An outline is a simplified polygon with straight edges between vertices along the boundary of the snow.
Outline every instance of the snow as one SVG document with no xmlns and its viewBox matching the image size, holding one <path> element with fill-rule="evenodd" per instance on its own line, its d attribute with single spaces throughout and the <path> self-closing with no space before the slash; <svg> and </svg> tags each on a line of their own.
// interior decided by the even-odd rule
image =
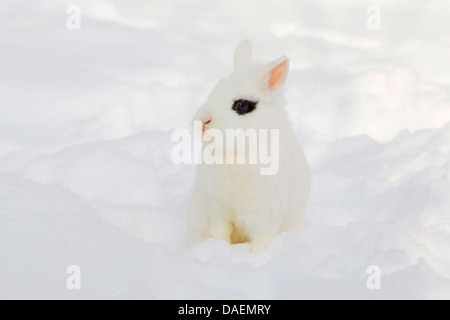
<svg viewBox="0 0 450 320">
<path fill-rule="evenodd" d="M 282 1 L 269 3 L 229 1 L 121 1 L 2 0 L 0 14 L 0 298 L 59 298 L 232 299 L 359 298 L 450 299 L 450 85 L 448 4 L 442 0 L 429 4 L 422 1 L 377 1 L 381 11 L 381 30 L 367 30 L 367 3 L 344 4 L 339 1 Z M 247 244 L 233 245 L 214 239 L 187 248 L 185 241 L 185 216 L 195 173 L 194 165 L 174 165 L 170 158 L 172 129 L 189 127 L 192 116 L 220 78 L 230 73 L 234 46 L 243 38 L 253 39 L 255 56 L 268 61 L 285 53 L 291 60 L 291 72 L 286 91 L 286 108 L 312 168 L 313 182 L 305 229 L 279 235 L 265 248 L 252 254 Z M 66 268 L 71 265 L 81 266 L 81 290 L 66 289 Z M 66 29 L 67 6 L 78 5 L 81 10 L 81 30 Z M 381 267 L 381 290 L 369 290 L 366 285 L 370 265 Z"/>
</svg>

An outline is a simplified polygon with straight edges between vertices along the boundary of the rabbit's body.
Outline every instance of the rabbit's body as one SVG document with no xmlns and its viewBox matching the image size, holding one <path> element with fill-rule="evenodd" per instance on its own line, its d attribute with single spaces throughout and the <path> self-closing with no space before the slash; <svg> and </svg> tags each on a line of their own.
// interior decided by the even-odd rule
<svg viewBox="0 0 450 320">
<path fill-rule="evenodd" d="M 297 141 L 278 99 L 271 95 L 265 95 L 264 90 L 258 93 L 258 71 L 259 67 L 233 73 L 225 82 L 218 85 L 205 105 L 196 116 L 212 127 L 223 131 L 227 129 L 268 129 L 270 134 L 270 129 L 279 129 L 279 141 L 272 141 L 269 135 L 267 142 L 270 151 L 270 143 L 279 143 L 279 164 L 277 174 L 261 175 L 261 168 L 268 166 L 260 163 L 250 165 L 248 161 L 244 164 L 200 164 L 197 169 L 197 174 L 188 214 L 188 235 L 191 243 L 199 242 L 209 238 L 223 238 L 231 243 L 250 242 L 253 249 L 267 245 L 267 241 L 280 232 L 298 229 L 303 225 L 310 183 L 310 171 L 305 157 Z M 244 97 L 258 99 L 256 110 L 242 115 L 236 113 L 229 107 L 220 107 Z M 235 53 L 235 70 L 240 49 L 243 45 L 249 47 L 249 42 L 242 42 Z M 255 82 L 250 80 L 256 76 Z M 243 79 L 243 74 L 248 77 Z M 237 82 L 238 86 L 233 87 Z"/>
</svg>

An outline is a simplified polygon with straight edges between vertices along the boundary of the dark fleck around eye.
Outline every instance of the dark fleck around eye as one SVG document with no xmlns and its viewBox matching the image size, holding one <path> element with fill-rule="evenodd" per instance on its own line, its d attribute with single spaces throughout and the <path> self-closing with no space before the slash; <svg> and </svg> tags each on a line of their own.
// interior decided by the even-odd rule
<svg viewBox="0 0 450 320">
<path fill-rule="evenodd" d="M 239 99 L 234 102 L 232 109 L 238 113 L 239 115 L 243 115 L 251 112 L 256 108 L 257 102 L 243 99 Z"/>
</svg>

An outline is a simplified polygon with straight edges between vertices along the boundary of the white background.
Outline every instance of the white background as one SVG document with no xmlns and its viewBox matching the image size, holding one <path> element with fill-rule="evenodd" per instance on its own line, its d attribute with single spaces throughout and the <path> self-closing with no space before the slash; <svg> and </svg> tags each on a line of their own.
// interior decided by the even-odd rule
<svg viewBox="0 0 450 320">
<path fill-rule="evenodd" d="M 448 1 L 248 1 L 141 1 L 135 0 L 55 1 L 1 0 L 0 13 L 0 298 L 275 298 L 450 298 L 450 26 Z M 291 59 L 291 72 L 286 88 L 286 109 L 313 170 L 313 182 L 305 229 L 275 237 L 266 248 L 251 254 L 247 245 L 232 245 L 216 239 L 188 248 L 185 243 L 185 215 L 196 167 L 189 165 L 176 166 L 170 161 L 171 130 L 189 127 L 193 115 L 219 79 L 231 72 L 233 47 L 245 37 L 253 40 L 255 57 L 266 62 L 285 54 Z M 77 264 L 82 271 L 81 290 L 66 289 L 66 267 Z M 78 5 L 81 10 L 81 30 L 69 30 L 66 25 L 68 5 Z M 367 29 L 367 7 L 374 3 L 381 9 L 381 30 Z M 371 265 L 381 267 L 381 290 L 368 290 L 366 268 Z"/>
</svg>

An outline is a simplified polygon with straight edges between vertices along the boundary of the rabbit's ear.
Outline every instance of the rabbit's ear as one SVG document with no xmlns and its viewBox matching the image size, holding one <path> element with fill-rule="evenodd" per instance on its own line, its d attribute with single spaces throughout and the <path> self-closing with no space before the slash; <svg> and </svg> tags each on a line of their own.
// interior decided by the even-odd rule
<svg viewBox="0 0 450 320">
<path fill-rule="evenodd" d="M 286 81 L 288 75 L 289 67 L 289 59 L 285 56 L 283 56 L 278 59 L 266 65 L 264 73 L 263 84 L 263 91 L 270 91 L 278 89 L 282 87 Z"/>
<path fill-rule="evenodd" d="M 250 41 L 246 39 L 247 40 L 242 40 L 237 46 L 234 53 L 234 69 L 236 69 L 244 65 L 250 64 L 252 59 L 252 45 Z"/>
</svg>

